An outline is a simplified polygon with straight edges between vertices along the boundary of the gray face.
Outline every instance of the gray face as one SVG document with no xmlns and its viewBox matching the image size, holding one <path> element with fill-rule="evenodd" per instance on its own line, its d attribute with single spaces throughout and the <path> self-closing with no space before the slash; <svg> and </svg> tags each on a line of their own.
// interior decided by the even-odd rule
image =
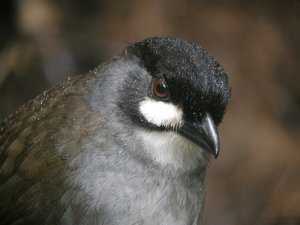
<svg viewBox="0 0 300 225">
<path fill-rule="evenodd" d="M 204 156 L 202 149 L 212 154 L 216 157 L 219 151 L 219 142 L 216 127 L 221 121 L 230 97 L 230 89 L 228 85 L 227 77 L 222 68 L 207 52 L 192 43 L 173 38 L 154 38 L 133 44 L 125 50 L 124 57 L 139 67 L 139 69 L 129 70 L 122 85 L 118 102 L 119 107 L 138 129 L 142 140 L 154 155 L 155 160 L 164 161 L 162 158 L 172 158 L 167 160 L 169 164 L 175 158 L 184 158 L 191 157 L 187 163 L 193 158 L 200 158 Z M 158 153 L 153 153 L 154 149 L 160 149 Z M 177 151 L 170 150 L 174 145 Z M 183 149 L 192 149 L 190 150 L 180 150 L 178 146 Z M 162 148 L 169 149 L 169 150 L 161 150 Z M 172 155 L 167 155 L 172 151 Z"/>
</svg>

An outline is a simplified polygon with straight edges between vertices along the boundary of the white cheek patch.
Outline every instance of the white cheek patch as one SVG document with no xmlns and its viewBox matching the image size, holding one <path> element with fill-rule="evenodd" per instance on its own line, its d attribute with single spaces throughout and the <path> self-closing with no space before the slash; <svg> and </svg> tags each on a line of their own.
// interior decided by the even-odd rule
<svg viewBox="0 0 300 225">
<path fill-rule="evenodd" d="M 139 109 L 141 113 L 147 121 L 155 125 L 160 126 L 166 126 L 175 127 L 179 126 L 181 121 L 182 121 L 182 116 L 183 114 L 182 109 L 175 105 L 171 103 L 164 102 L 155 100 L 148 98 L 146 98 L 146 99 L 140 102 Z"/>
</svg>

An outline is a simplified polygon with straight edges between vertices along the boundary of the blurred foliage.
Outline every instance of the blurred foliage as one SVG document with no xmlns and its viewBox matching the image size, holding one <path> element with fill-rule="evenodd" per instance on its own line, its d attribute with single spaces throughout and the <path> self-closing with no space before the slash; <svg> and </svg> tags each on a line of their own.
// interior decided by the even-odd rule
<svg viewBox="0 0 300 225">
<path fill-rule="evenodd" d="M 174 36 L 194 41 L 212 53 L 224 67 L 229 76 L 233 91 L 232 101 L 220 129 L 221 143 L 221 153 L 218 159 L 213 161 L 208 173 L 208 188 L 207 203 L 204 221 L 204 225 L 223 224 L 291 225 L 300 223 L 300 75 L 300 1 L 265 1 L 241 1 L 233 0 L 221 1 L 164 0 L 126 1 L 92 0 L 88 1 L 28 0 L 4 0 L 1 9 L 0 18 L 0 120 L 45 89 L 70 76 L 85 72 L 113 56 L 120 53 L 127 43 L 153 36 Z"/>
</svg>

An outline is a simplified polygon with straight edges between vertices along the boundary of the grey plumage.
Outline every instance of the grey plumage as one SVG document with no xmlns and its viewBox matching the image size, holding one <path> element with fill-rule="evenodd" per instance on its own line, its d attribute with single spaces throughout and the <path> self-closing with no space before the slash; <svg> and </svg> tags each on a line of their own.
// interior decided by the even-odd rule
<svg viewBox="0 0 300 225">
<path fill-rule="evenodd" d="M 140 113 L 139 104 L 145 97 L 152 98 L 149 88 L 152 80 L 159 74 L 163 74 L 172 92 L 168 103 L 179 104 L 183 109 L 183 120 L 185 124 L 194 121 L 202 121 L 205 113 L 209 111 L 217 125 L 220 122 L 230 95 L 226 76 L 220 66 L 204 51 L 191 43 L 172 38 L 154 38 L 129 46 L 122 56 L 115 58 L 84 75 L 72 78 L 42 94 L 22 107 L 0 125 L 0 224 L 76 224 L 80 225 L 107 224 L 141 224 L 188 225 L 197 224 L 202 215 L 205 193 L 205 172 L 211 154 L 170 128 L 149 123 Z M 186 68 L 177 70 L 188 74 L 174 75 L 176 68 L 182 63 L 182 59 L 186 59 Z M 182 91 L 187 90 L 192 81 L 193 85 L 188 94 Z M 164 157 L 164 150 L 174 149 Z M 177 160 L 173 165 L 172 157 Z M 178 51 L 178 55 L 171 54 Z M 200 110 L 199 103 L 203 106 Z"/>
</svg>

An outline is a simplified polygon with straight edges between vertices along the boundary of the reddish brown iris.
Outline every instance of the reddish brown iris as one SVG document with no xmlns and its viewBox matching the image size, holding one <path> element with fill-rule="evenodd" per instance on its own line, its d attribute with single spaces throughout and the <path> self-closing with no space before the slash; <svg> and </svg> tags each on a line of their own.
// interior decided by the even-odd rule
<svg viewBox="0 0 300 225">
<path fill-rule="evenodd" d="M 169 96 L 169 89 L 165 82 L 163 78 L 156 78 L 153 82 L 152 86 L 152 90 L 153 96 L 159 99 L 164 100 L 168 98 Z"/>
</svg>

